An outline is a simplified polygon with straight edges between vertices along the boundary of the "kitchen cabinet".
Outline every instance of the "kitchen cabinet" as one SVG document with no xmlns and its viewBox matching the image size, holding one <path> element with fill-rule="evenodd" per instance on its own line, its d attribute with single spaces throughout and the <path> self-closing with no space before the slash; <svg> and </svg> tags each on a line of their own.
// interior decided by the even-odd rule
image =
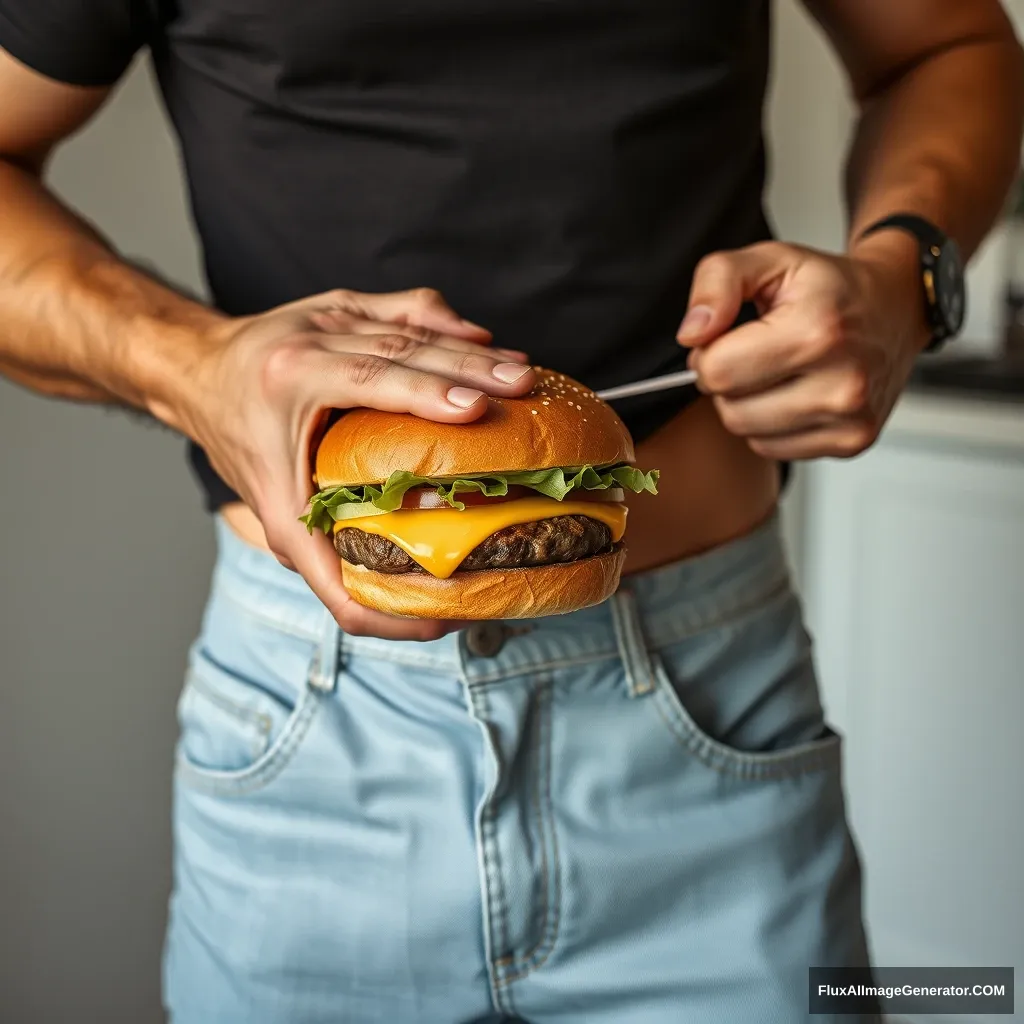
<svg viewBox="0 0 1024 1024">
<path fill-rule="evenodd" d="M 852 824 L 866 867 L 866 910 L 875 961 L 880 966 L 1012 966 L 1024 978 L 1024 404 L 911 392 L 902 401 L 876 448 L 856 460 L 822 462 L 805 467 L 802 588 L 829 717 L 845 736 L 845 781 Z M 1017 995 L 1017 1017 L 1024 1019 L 1024 999 Z"/>
</svg>

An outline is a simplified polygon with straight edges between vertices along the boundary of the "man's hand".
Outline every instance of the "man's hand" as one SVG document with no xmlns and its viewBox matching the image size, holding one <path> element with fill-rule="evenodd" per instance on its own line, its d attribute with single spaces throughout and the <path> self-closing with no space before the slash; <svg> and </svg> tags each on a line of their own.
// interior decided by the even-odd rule
<svg viewBox="0 0 1024 1024">
<path fill-rule="evenodd" d="M 712 396 L 724 426 L 747 441 L 754 451 L 768 458 L 784 460 L 855 456 L 875 442 L 911 372 L 914 360 L 928 340 L 916 242 L 896 232 L 883 232 L 862 242 L 850 256 L 832 256 L 790 245 L 767 243 L 708 257 L 699 265 L 692 288 L 689 309 L 677 339 L 692 349 L 689 365 L 699 373 L 700 389 Z M 743 303 L 754 302 L 761 317 L 731 330 Z"/>
<path fill-rule="evenodd" d="M 709 257 L 698 269 L 681 342 L 696 349 L 691 360 L 727 428 L 746 439 L 756 452 L 778 460 L 857 455 L 875 441 L 928 338 L 916 242 L 900 233 L 887 230 L 860 242 L 845 258 L 774 243 Z M 1024 109 L 1024 55 L 1000 0 L 803 0 L 831 40 L 846 69 L 861 115 L 846 168 L 846 193 L 850 235 L 857 239 L 867 227 L 896 212 L 917 213 L 942 227 L 969 259 L 998 215 L 1009 185 L 1018 173 Z M 762 318 L 732 331 L 743 300 L 754 301 Z"/>
<path fill-rule="evenodd" d="M 352 600 L 342 586 L 339 560 L 328 537 L 309 533 L 299 519 L 313 490 L 309 460 L 323 425 L 325 410 L 360 406 L 411 414 L 443 422 L 470 422 L 485 412 L 488 394 L 510 396 L 525 394 L 535 378 L 523 353 L 488 349 L 489 332 L 460 319 L 435 291 L 423 290 L 374 296 L 340 290 L 285 306 L 260 316 L 221 322 L 199 350 L 187 395 L 172 407 L 153 411 L 195 439 L 207 452 L 215 469 L 261 519 L 271 550 L 283 564 L 298 571 L 348 633 L 402 639 L 431 640 L 456 627 L 448 623 L 399 619 L 366 609 Z"/>
</svg>

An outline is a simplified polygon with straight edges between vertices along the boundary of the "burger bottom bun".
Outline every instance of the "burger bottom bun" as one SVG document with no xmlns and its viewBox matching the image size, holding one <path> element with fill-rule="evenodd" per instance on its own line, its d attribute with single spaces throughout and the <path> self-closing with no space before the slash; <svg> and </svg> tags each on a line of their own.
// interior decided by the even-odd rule
<svg viewBox="0 0 1024 1024">
<path fill-rule="evenodd" d="M 426 573 L 385 574 L 342 560 L 343 582 L 350 595 L 362 605 L 383 612 L 408 617 L 465 620 L 531 618 L 566 613 L 601 603 L 613 594 L 618 586 L 626 553 L 625 546 L 617 545 L 611 552 L 568 563 L 531 567 L 457 572 L 445 580 Z"/>
</svg>

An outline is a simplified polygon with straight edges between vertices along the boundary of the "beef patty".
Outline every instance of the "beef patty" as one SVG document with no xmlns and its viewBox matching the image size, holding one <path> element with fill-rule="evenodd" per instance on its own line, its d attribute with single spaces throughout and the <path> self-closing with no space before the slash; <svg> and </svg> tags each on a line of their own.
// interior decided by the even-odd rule
<svg viewBox="0 0 1024 1024">
<path fill-rule="evenodd" d="M 469 553 L 459 566 L 459 571 L 513 568 L 571 562 L 611 550 L 611 534 L 607 525 L 582 515 L 561 516 L 506 527 L 491 535 Z M 405 551 L 386 538 L 351 527 L 337 531 L 334 541 L 337 552 L 346 562 L 362 565 L 375 571 L 392 574 L 426 572 Z"/>
</svg>

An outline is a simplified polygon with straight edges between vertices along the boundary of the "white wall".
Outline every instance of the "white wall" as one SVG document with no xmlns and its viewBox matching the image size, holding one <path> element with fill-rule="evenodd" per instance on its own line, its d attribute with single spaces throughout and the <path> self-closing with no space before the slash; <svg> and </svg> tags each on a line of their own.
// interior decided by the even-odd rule
<svg viewBox="0 0 1024 1024">
<path fill-rule="evenodd" d="M 772 157 L 769 205 L 780 238 L 830 251 L 842 251 L 845 239 L 845 218 L 842 201 L 842 165 L 856 116 L 839 64 L 820 31 L 796 0 L 778 0 L 776 14 L 776 50 L 772 101 L 769 112 Z M 1006 253 L 1006 232 L 997 228 L 968 267 L 969 311 L 963 337 L 956 344 L 962 352 L 995 352 L 1000 344 L 1002 288 Z M 794 484 L 783 505 L 784 527 L 798 586 L 803 578 L 804 554 L 802 541 L 806 498 L 805 468 L 797 467 Z M 1003 0 L 1020 33 L 1024 27 L 1024 0 Z"/>
<path fill-rule="evenodd" d="M 840 196 L 841 175 L 846 142 L 852 123 L 852 107 L 847 99 L 838 65 L 814 24 L 792 0 L 784 0 L 777 5 L 775 26 L 776 40 L 773 80 L 768 116 L 770 152 L 770 177 L 768 199 L 772 221 L 779 238 L 829 251 L 841 251 L 845 235 L 845 221 Z M 799 589 L 804 573 L 803 527 L 805 515 L 806 493 L 804 467 L 797 465 L 783 503 L 783 522 L 789 557 Z"/>
<path fill-rule="evenodd" d="M 914 438 L 884 445 L 851 464 L 821 462 L 802 469 L 788 508 L 787 528 L 807 601 L 828 715 L 847 737 L 846 788 L 854 827 L 865 858 L 866 904 L 871 944 L 881 964 L 1013 964 L 1023 934 L 1019 913 L 1021 827 L 1019 789 L 1019 765 L 1020 644 L 1011 624 L 1021 609 L 1014 590 L 1021 551 L 1013 542 L 1014 514 L 1019 515 L 1020 475 L 1005 452 Z M 779 69 L 773 124 L 776 157 L 772 199 L 781 236 L 830 249 L 843 244 L 839 173 L 852 116 L 837 64 L 792 2 L 779 7 L 779 42 L 793 63 Z M 997 348 L 1006 236 L 997 230 L 969 269 L 970 313 L 961 351 Z M 968 818 L 1003 806 L 1015 809 L 987 824 Z M 1013 0 L 1012 10 L 1019 29 L 1024 25 L 1024 0 Z M 948 427 L 950 408 L 932 413 Z M 963 723 L 985 723 L 973 737 Z"/>
<path fill-rule="evenodd" d="M 778 54 L 776 64 L 775 101 L 770 118 L 775 158 L 770 199 L 781 237 L 826 249 L 839 249 L 843 246 L 844 232 L 840 186 L 842 161 L 853 124 L 853 108 L 848 98 L 840 66 L 815 26 L 794 0 L 779 0 L 777 11 Z M 963 338 L 958 344 L 965 350 L 992 351 L 998 348 L 1006 237 L 998 228 L 972 261 L 968 277 L 970 305 Z M 1020 33 L 1024 27 L 1024 0 L 1003 0 Z"/>
<path fill-rule="evenodd" d="M 997 228 L 977 255 L 969 269 L 970 306 L 964 340 L 968 346 L 983 351 L 993 351 L 1000 345 L 1001 320 L 1001 304 L 1003 296 L 1003 278 L 1007 257 L 1007 235 L 1001 228 Z M 1014 23 L 1019 35 L 1024 35 L 1024 0 L 1002 0 Z"/>
</svg>

